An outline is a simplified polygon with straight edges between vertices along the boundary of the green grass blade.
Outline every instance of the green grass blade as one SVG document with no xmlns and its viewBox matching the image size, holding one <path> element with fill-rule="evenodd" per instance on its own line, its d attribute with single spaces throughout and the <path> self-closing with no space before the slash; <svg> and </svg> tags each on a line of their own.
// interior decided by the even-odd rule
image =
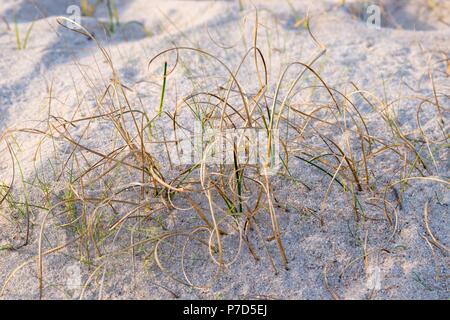
<svg viewBox="0 0 450 320">
<path fill-rule="evenodd" d="M 17 48 L 19 50 L 23 49 L 22 48 L 20 38 L 18 25 L 17 22 L 16 16 L 14 13 L 13 20 L 15 33 Z"/>
<path fill-rule="evenodd" d="M 166 86 L 167 68 L 167 62 L 165 62 L 164 67 L 164 76 L 163 80 L 162 91 L 161 96 L 159 109 L 158 116 L 159 118 L 161 115 L 163 110 L 163 106 L 165 94 Z"/>
<path fill-rule="evenodd" d="M 33 21 L 27 31 L 23 44 L 23 49 L 26 49 L 29 38 L 35 22 Z"/>
</svg>

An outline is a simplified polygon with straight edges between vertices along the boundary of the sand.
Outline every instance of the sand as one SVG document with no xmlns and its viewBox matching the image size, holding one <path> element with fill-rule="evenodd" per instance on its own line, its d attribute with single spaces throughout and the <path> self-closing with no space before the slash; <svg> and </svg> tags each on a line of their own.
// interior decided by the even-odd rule
<svg viewBox="0 0 450 320">
<path fill-rule="evenodd" d="M 425 203 L 429 202 L 429 227 L 444 246 L 450 246 L 449 189 L 445 184 L 413 181 L 403 193 L 395 233 L 384 217 L 383 208 L 368 205 L 373 194 L 364 192 L 360 195 L 368 214 L 374 220 L 356 221 L 349 196 L 333 183 L 323 203 L 330 180 L 319 171 L 299 161 L 294 163 L 293 173 L 307 180 L 311 190 L 281 178 L 274 178 L 274 188 L 279 205 L 277 210 L 290 270 L 284 268 L 274 241 L 260 242 L 253 233 L 250 237 L 261 260 L 257 262 L 244 244 L 240 250 L 238 259 L 214 278 L 216 267 L 203 253 L 198 253 L 200 262 L 192 262 L 186 269 L 192 282 L 199 285 L 214 280 L 210 289 L 198 289 L 178 283 L 167 274 L 183 280 L 180 260 L 175 256 L 164 261 L 165 273 L 142 252 L 132 258 L 131 249 L 99 260 L 95 266 L 79 262 L 76 243 L 45 258 L 45 299 L 52 299 L 91 299 L 250 299 L 449 299 L 450 262 L 447 251 L 430 244 L 423 216 Z M 314 66 L 329 86 L 345 92 L 351 92 L 350 82 L 382 99 L 397 100 L 391 108 L 405 132 L 417 133 L 416 114 L 417 102 L 407 97 L 415 96 L 434 97 L 429 72 L 432 64 L 435 86 L 442 93 L 443 119 L 448 138 L 450 80 L 449 60 L 450 44 L 450 8 L 438 0 L 440 10 L 430 10 L 424 1 L 386 1 L 380 28 L 369 27 L 364 19 L 364 5 L 359 1 L 347 1 L 347 6 L 341 7 L 338 1 L 298 1 L 291 2 L 265 1 L 256 2 L 260 27 L 258 42 L 267 61 L 272 90 L 284 67 L 293 60 L 308 63 L 322 50 L 303 27 L 296 25 L 296 17 L 309 12 L 311 31 L 327 51 Z M 1 0 L 0 14 L 8 23 L 0 21 L 0 136 L 8 130 L 23 128 L 45 129 L 50 105 L 53 117 L 73 118 L 80 96 L 88 102 L 79 111 L 90 113 L 94 92 L 110 80 L 106 64 L 94 41 L 58 26 L 56 17 L 67 16 L 66 9 L 76 1 L 27 1 Z M 124 85 L 132 89 L 133 103 L 142 102 L 153 113 L 157 112 L 161 89 L 161 59 L 148 70 L 149 60 L 158 53 L 175 45 L 200 48 L 216 55 L 234 70 L 240 62 L 243 55 L 252 45 L 255 8 L 245 1 L 242 9 L 237 1 L 165 1 L 130 0 L 117 2 L 122 27 L 111 37 L 106 36 L 98 21 L 108 21 L 104 7 L 98 10 L 95 17 L 83 17 L 81 22 L 108 50 Z M 6 249 L 24 242 L 26 228 L 16 209 L 4 205 L 0 210 L 0 288 L 7 281 L 2 299 L 39 299 L 36 260 L 38 235 L 44 212 L 33 207 L 30 243 L 16 250 Z M 182 59 L 198 73 L 179 72 L 169 79 L 170 88 L 165 105 L 174 105 L 176 100 L 191 93 L 194 79 L 206 87 L 227 74 L 216 65 L 186 51 Z M 17 135 L 18 155 L 23 179 L 32 181 L 36 173 L 33 161 L 39 136 L 29 133 Z M 73 235 L 57 226 L 64 222 L 57 217 L 47 223 L 45 250 L 73 239 Z M 110 126 L 97 122 L 86 137 L 88 145 L 108 149 Z M 432 168 L 432 175 L 448 182 L 450 169 L 448 143 L 436 151 L 437 165 Z M 397 159 L 381 158 L 374 166 L 374 171 L 384 172 L 381 185 L 397 174 Z M 12 176 L 11 158 L 3 142 L 0 146 L 0 182 L 8 183 Z M 34 21 L 33 29 L 26 50 L 17 50 L 12 16 L 15 12 L 21 37 Z M 367 111 L 368 106 L 359 101 L 367 116 L 369 127 L 378 135 L 389 134 L 378 114 Z M 174 228 L 192 223 L 187 212 L 173 210 L 165 223 Z M 48 160 L 53 158 L 52 147 L 46 144 L 41 152 L 39 173 L 51 175 Z M 255 78 L 250 66 L 239 75 L 248 93 L 255 89 Z M 430 135 L 438 131 L 435 110 L 430 110 L 422 121 Z M 130 235 L 125 229 L 107 248 L 117 249 L 130 243 Z M 236 233 L 225 242 L 228 259 L 236 253 L 239 242 Z M 269 217 L 261 219 L 262 235 L 269 238 Z M 66 154 L 71 149 L 57 140 L 59 153 Z M 42 195 L 29 186 L 31 199 L 41 199 Z M 26 261 L 31 262 L 9 277 L 10 273 Z M 125 178 L 119 178 L 116 186 L 130 182 Z M 88 284 L 83 292 L 77 279 Z M 75 137 L 82 137 L 80 128 L 74 130 Z M 272 266 L 267 251 L 273 257 L 276 272 Z M 18 191 L 23 186 L 19 178 L 16 182 Z M 316 216 L 323 217 L 324 224 L 320 223 Z M 195 78 L 207 75 L 207 80 Z"/>
</svg>

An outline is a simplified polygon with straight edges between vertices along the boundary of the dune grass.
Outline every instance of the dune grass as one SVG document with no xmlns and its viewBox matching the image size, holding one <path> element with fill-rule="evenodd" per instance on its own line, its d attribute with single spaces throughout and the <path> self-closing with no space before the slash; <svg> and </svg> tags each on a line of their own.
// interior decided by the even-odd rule
<svg viewBox="0 0 450 320">
<path fill-rule="evenodd" d="M 84 285 L 80 298 L 109 262 L 108 258 L 132 251 L 133 262 L 138 254 L 157 266 L 171 278 L 188 286 L 202 289 L 210 287 L 225 268 L 237 260 L 242 249 L 246 246 L 256 260 L 261 259 L 247 235 L 252 232 L 264 247 L 274 244 L 278 248 L 279 258 L 265 251 L 275 273 L 280 266 L 290 269 L 279 221 L 279 206 L 273 184 L 274 179 L 291 180 L 310 190 L 308 177 L 295 176 L 293 168 L 301 164 L 327 178 L 323 188 L 325 195 L 315 214 L 322 224 L 326 222 L 321 212 L 333 186 L 339 187 L 357 221 L 373 219 L 364 211 L 368 202 L 376 201 L 383 209 L 385 221 L 396 233 L 404 189 L 413 181 L 424 180 L 449 186 L 448 177 L 439 177 L 441 163 L 437 160 L 435 149 L 448 147 L 448 131 L 441 125 L 441 136 L 430 138 L 422 128 L 414 137 L 402 129 L 392 109 L 396 102 L 380 98 L 351 83 L 351 93 L 330 87 L 316 70 L 316 65 L 327 49 L 313 36 L 308 22 L 303 25 L 319 48 L 319 52 L 309 63 L 295 62 L 288 64 L 273 87 L 268 82 L 269 76 L 265 58 L 257 44 L 258 24 L 256 20 L 252 47 L 244 55 L 238 68 L 234 71 L 223 61 L 210 53 L 194 47 L 173 47 L 162 52 L 149 60 L 149 67 L 159 69 L 161 77 L 161 93 L 156 114 L 130 102 L 130 88 L 122 83 L 109 53 L 94 36 L 81 26 L 78 32 L 95 41 L 108 66 L 111 80 L 95 98 L 95 112 L 86 116 L 76 111 L 72 119 L 63 119 L 49 115 L 45 129 L 22 129 L 6 130 L 0 137 L 11 157 L 12 181 L 0 186 L 0 203 L 19 214 L 18 221 L 25 221 L 25 245 L 29 244 L 34 224 L 38 226 L 38 256 L 17 267 L 7 278 L 0 293 L 4 293 L 15 274 L 28 264 L 36 263 L 41 298 L 45 297 L 45 257 L 73 245 L 77 248 L 79 261 L 90 267 L 90 276 Z M 182 154 L 170 153 L 183 142 L 179 134 L 188 124 L 182 114 L 189 114 L 188 119 L 199 119 L 202 125 L 202 132 L 211 129 L 222 131 L 229 129 L 259 128 L 265 132 L 267 139 L 266 161 L 257 166 L 239 158 L 242 148 L 236 143 L 232 144 L 233 163 L 211 165 L 205 155 L 192 164 L 176 165 L 173 160 Z M 227 80 L 209 92 L 193 92 L 170 107 L 166 98 L 170 90 L 170 74 L 182 66 L 182 56 L 185 51 L 209 60 L 225 72 Z M 16 155 L 15 136 L 36 135 L 41 139 L 34 156 L 35 168 L 42 166 L 41 149 L 46 142 L 53 146 L 53 162 L 47 170 L 52 172 L 52 178 L 37 177 L 31 182 L 27 181 Z M 207 254 L 216 271 L 205 283 L 197 283 L 186 270 L 188 262 L 187 247 L 196 242 Z M 410 97 L 417 102 L 417 123 L 421 129 L 421 114 L 424 104 L 441 114 L 449 111 L 439 102 L 444 96 L 435 88 L 431 97 Z M 254 63 L 256 92 L 249 94 L 238 79 L 242 65 L 249 61 Z M 111 134 L 103 144 L 91 145 L 86 137 L 90 127 L 100 122 L 108 124 Z M 50 246 L 46 240 L 50 225 L 56 224 L 72 236 L 67 243 Z M 182 269 L 181 276 L 172 275 L 164 260 L 171 250 L 177 251 Z M 167 220 L 175 210 L 185 214 L 189 223 L 171 227 Z M 429 210 L 425 204 L 424 221 L 431 242 L 441 250 L 448 250 L 432 232 L 427 223 Z M 391 158 L 400 165 L 387 172 L 378 171 L 377 162 L 384 157 Z M 320 97 L 306 105 L 296 101 L 296 95 L 304 90 Z M 114 32 L 119 20 L 113 1 L 109 1 L 110 31 Z M 374 114 L 382 119 L 385 127 L 375 132 L 370 129 L 369 116 Z M 280 158 L 283 167 L 274 176 L 268 173 L 275 156 Z M 175 140 L 171 141 L 157 128 L 159 124 L 171 128 Z M 224 244 L 231 237 L 237 238 L 234 248 L 226 248 Z M 370 114 L 362 111 L 355 98 L 370 107 Z M 61 155 L 56 142 L 62 142 L 68 151 Z M 266 217 L 269 222 L 269 237 L 263 238 L 268 230 L 261 223 Z M 274 153 L 273 142 L 281 145 L 279 154 Z M 60 17 L 57 22 L 63 26 L 70 20 Z M 38 191 L 40 196 L 31 198 L 30 189 Z M 176 55 L 176 61 L 170 66 L 168 62 L 171 55 Z M 38 222 L 33 218 L 36 211 L 41 211 Z M 323 270 L 327 288 L 327 269 Z M 286 133 L 275 137 L 276 130 Z M 88 14 L 93 9 L 84 4 Z"/>
<path fill-rule="evenodd" d="M 13 15 L 14 34 L 15 32 L 16 45 L 18 50 L 24 50 L 27 48 L 28 42 L 29 39 L 35 22 L 33 21 L 27 29 L 26 33 L 24 38 L 22 40 L 21 38 L 19 30 L 19 26 L 17 22 L 16 14 Z"/>
</svg>

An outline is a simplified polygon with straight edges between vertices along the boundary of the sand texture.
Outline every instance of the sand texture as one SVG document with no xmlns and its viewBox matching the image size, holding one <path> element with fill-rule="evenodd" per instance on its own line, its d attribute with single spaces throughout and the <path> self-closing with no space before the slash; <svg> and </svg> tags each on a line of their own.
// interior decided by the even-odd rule
<svg viewBox="0 0 450 320">
<path fill-rule="evenodd" d="M 269 299 L 450 299 L 450 186 L 449 131 L 450 117 L 450 7 L 448 1 L 372 1 L 382 7 L 380 28 L 367 26 L 367 5 L 361 1 L 261 1 L 210 1 L 116 0 L 120 21 L 113 33 L 108 31 L 108 12 L 102 3 L 92 17 L 82 16 L 80 23 L 96 40 L 58 25 L 58 16 L 68 17 L 67 8 L 80 2 L 73 0 L 0 0 L 0 87 L 0 199 L 8 192 L 0 205 L 0 293 L 2 299 Z M 281 75 L 289 63 L 302 62 L 289 68 L 279 92 L 277 109 L 287 94 L 291 83 L 303 70 L 307 70 L 285 103 L 302 112 L 289 128 L 289 173 L 270 176 L 272 203 L 288 263 L 286 269 L 274 235 L 268 199 L 263 194 L 255 225 L 248 227 L 243 216 L 226 215 L 225 202 L 217 200 L 212 210 L 204 193 L 168 198 L 154 196 L 151 182 L 143 187 L 140 170 L 95 164 L 100 158 L 88 150 L 113 155 L 123 144 L 116 127 L 105 115 L 88 121 L 70 121 L 106 113 L 106 105 L 143 110 L 158 121 L 152 131 L 156 140 L 171 139 L 172 113 L 186 96 L 196 103 L 224 103 L 204 92 L 226 97 L 230 70 L 234 73 L 243 62 L 236 76 L 250 106 L 271 104 Z M 182 170 L 171 164 L 163 144 L 150 142 L 146 145 L 168 182 Z M 218 266 L 218 255 L 206 243 L 217 245 L 216 234 L 197 214 L 200 209 L 211 222 L 214 209 L 226 234 L 222 236 L 224 266 Z M 244 210 L 249 211 L 257 205 L 259 186 L 248 175 Z M 360 132 L 369 132 L 373 144 L 366 171 L 361 159 Z M 327 159 L 331 176 L 297 157 Z M 194 122 L 186 103 L 176 119 L 188 128 Z M 169 66 L 162 114 L 158 117 L 165 61 Z M 140 114 L 136 121 L 125 114 L 123 127 L 136 128 L 148 120 Z M 356 158 L 362 187 L 359 191 L 348 162 Z M 25 50 L 18 50 L 15 31 L 17 27 L 22 41 L 33 24 Z M 237 86 L 230 89 L 230 103 L 243 108 Z M 256 44 L 263 57 L 267 76 L 261 78 L 262 59 L 254 50 L 256 20 L 258 24 Z M 90 165 L 96 167 L 80 180 L 74 180 Z M 106 51 L 115 68 L 113 72 L 99 45 Z M 101 200 L 64 202 L 69 197 Z M 176 47 L 180 48 L 166 53 L 149 63 L 159 52 Z M 199 171 L 188 178 L 203 181 Z M 258 95 L 265 80 L 265 96 Z M 117 197 L 121 201 L 109 202 L 107 198 Z M 343 157 L 338 149 L 352 156 Z M 206 169 L 211 180 L 213 169 Z M 91 229 L 101 230 L 89 236 Z M 199 188 L 198 184 L 182 186 Z M 121 160 L 132 161 L 127 155 Z"/>
</svg>

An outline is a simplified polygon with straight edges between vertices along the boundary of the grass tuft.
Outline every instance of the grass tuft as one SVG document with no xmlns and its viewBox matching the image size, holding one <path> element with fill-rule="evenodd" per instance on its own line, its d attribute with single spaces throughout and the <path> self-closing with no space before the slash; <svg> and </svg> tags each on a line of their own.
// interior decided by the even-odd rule
<svg viewBox="0 0 450 320">
<path fill-rule="evenodd" d="M 25 50 L 27 47 L 28 42 L 35 22 L 33 21 L 27 29 L 24 39 L 22 40 L 20 36 L 18 23 L 17 22 L 16 14 L 14 14 L 13 17 L 14 30 L 15 34 L 16 44 L 18 50 Z"/>
<path fill-rule="evenodd" d="M 344 199 L 355 222 L 376 220 L 369 216 L 368 206 L 378 206 L 384 213 L 383 221 L 392 229 L 392 238 L 398 230 L 398 211 L 402 209 L 402 195 L 414 181 L 423 181 L 448 186 L 448 179 L 439 176 L 441 163 L 434 153 L 437 148 L 448 148 L 448 135 L 442 115 L 438 135 L 431 136 L 421 127 L 424 105 L 440 114 L 446 113 L 443 97 L 430 75 L 433 91 L 430 97 L 416 97 L 418 130 L 413 135 L 402 128 L 393 110 L 394 101 L 363 90 L 353 83 L 348 84 L 349 90 L 342 91 L 327 84 L 316 65 L 326 52 L 325 46 L 316 39 L 311 31 L 308 14 L 302 23 L 319 50 L 308 63 L 297 61 L 286 64 L 275 84 L 258 41 L 258 13 L 256 15 L 251 48 L 245 51 L 238 66 L 233 69 L 219 56 L 195 47 L 175 46 L 159 53 L 149 60 L 149 69 L 164 61 L 161 91 L 155 94 L 156 102 L 148 109 L 133 88 L 124 84 L 107 49 L 87 30 L 78 24 L 77 32 L 95 41 L 107 67 L 98 71 L 111 76 L 104 86 L 93 88 L 94 98 L 89 102 L 77 97 L 78 104 L 71 117 L 64 118 L 52 114 L 50 102 L 48 118 L 42 128 L 8 129 L 0 138 L 11 158 L 12 182 L 0 185 L 0 204 L 12 212 L 20 212 L 20 221 L 26 224 L 25 246 L 37 232 L 38 256 L 18 267 L 6 278 L 0 296 L 19 269 L 36 262 L 40 297 L 44 299 L 46 286 L 45 257 L 68 248 L 75 248 L 74 259 L 89 268 L 90 274 L 80 294 L 80 299 L 96 284 L 102 288 L 110 259 L 130 254 L 133 268 L 139 256 L 146 265 L 156 265 L 173 280 L 194 288 L 207 289 L 214 285 L 220 273 L 235 262 L 245 247 L 258 262 L 265 255 L 276 274 L 279 266 L 289 270 L 289 259 L 283 239 L 283 213 L 292 209 L 315 218 L 323 225 L 327 222 L 325 211 L 331 194 Z M 248 160 L 252 142 L 242 133 L 225 144 L 233 163 L 209 162 L 215 150 L 214 139 L 229 130 L 244 132 L 249 129 L 259 129 L 267 140 L 263 162 L 256 165 Z M 291 192 L 321 192 L 323 199 L 312 209 L 301 208 L 276 191 L 280 184 L 292 183 L 297 187 Z M 21 165 L 18 138 L 37 136 L 40 140 L 33 158 L 36 178 L 29 182 Z M 203 154 L 182 165 L 173 161 L 184 156 L 182 147 L 186 139 L 183 135 L 187 131 L 199 141 Z M 170 76 L 179 70 L 193 86 L 191 92 L 171 100 Z M 363 239 L 347 225 L 365 255 L 348 263 L 341 275 L 357 261 L 366 261 L 371 251 L 367 249 L 368 235 Z M 431 243 L 442 250 L 448 250 L 432 232 L 428 223 L 428 201 L 424 210 L 424 224 Z M 110 33 L 115 32 L 119 19 L 114 0 L 109 0 L 108 5 Z M 64 231 L 69 241 L 55 246 L 48 239 L 56 231 Z M 240 72 L 248 72 L 247 63 L 251 66 L 252 83 L 241 81 Z M 324 273 L 326 287 L 334 298 L 340 298 L 330 287 L 327 263 Z M 221 77 L 214 81 L 202 71 L 211 66 Z M 196 56 L 202 63 L 201 68 L 190 67 L 186 60 Z M 15 23 L 18 48 L 25 48 L 32 27 L 22 43 Z M 375 117 L 381 121 L 376 133 L 369 123 Z M 273 175 L 268 173 L 279 159 L 281 169 Z M 39 217 L 39 230 L 33 233 L 33 217 Z M 379 161 L 388 161 L 392 165 L 386 170 L 380 169 Z M 96 9 L 82 1 L 86 14 Z M 209 264 L 213 273 L 205 276 L 203 268 Z M 77 23 L 59 17 L 58 24 Z M 179 272 L 174 274 L 169 266 L 180 266 Z M 107 129 L 99 133 L 92 129 L 101 126 Z M 170 57 L 176 57 L 168 72 Z M 44 178 L 38 167 L 51 176 Z M 193 127 L 194 119 L 200 123 L 200 128 Z"/>
</svg>

